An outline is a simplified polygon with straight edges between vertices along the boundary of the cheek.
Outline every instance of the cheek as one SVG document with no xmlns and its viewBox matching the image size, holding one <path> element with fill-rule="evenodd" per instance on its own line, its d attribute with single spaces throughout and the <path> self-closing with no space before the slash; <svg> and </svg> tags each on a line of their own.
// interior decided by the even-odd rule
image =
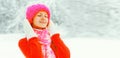
<svg viewBox="0 0 120 58">
<path fill-rule="evenodd" d="M 38 21 L 42 18 L 37 17 L 36 19 L 35 17 L 35 21 Z"/>
<path fill-rule="evenodd" d="M 47 24 L 48 23 L 48 19 L 46 19 Z"/>
<path fill-rule="evenodd" d="M 39 23 L 39 20 L 38 19 L 34 19 L 33 21 L 33 25 L 34 23 L 35 25 Z"/>
</svg>

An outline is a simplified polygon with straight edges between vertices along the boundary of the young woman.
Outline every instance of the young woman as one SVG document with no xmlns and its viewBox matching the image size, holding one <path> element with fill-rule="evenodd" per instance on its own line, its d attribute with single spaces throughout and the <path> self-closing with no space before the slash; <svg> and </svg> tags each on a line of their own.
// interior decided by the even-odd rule
<svg viewBox="0 0 120 58">
<path fill-rule="evenodd" d="M 61 40 L 60 35 L 59 33 L 53 34 L 52 35 L 48 29 L 49 26 L 50 28 L 49 24 L 51 23 L 50 20 L 50 14 L 51 16 L 49 8 L 45 5 L 41 4 L 34 4 L 36 5 L 32 5 L 27 8 L 26 15 L 26 19 L 28 20 L 34 31 L 37 36 L 34 36 L 30 38 L 27 38 L 27 36 L 21 39 L 20 39 L 18 44 L 20 49 L 26 58 L 70 58 L 70 52 L 69 48 L 65 45 L 63 41 Z"/>
</svg>

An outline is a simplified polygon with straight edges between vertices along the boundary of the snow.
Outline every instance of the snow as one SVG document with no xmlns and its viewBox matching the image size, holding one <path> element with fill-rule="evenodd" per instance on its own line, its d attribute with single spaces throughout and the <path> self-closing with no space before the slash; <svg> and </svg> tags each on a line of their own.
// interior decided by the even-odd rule
<svg viewBox="0 0 120 58">
<path fill-rule="evenodd" d="M 13 35 L 15 34 L 10 34 L 4 35 L 6 34 L 1 34 L 0 37 L 0 58 L 24 58 L 24 57 L 21 53 L 21 52 L 18 47 L 18 43 L 17 45 L 19 39 L 20 37 L 21 39 L 22 35 L 17 35 L 19 34 Z"/>
<path fill-rule="evenodd" d="M 111 39 L 95 38 L 84 38 L 78 37 L 80 38 L 64 38 L 62 39 L 69 48 L 71 52 L 71 58 L 120 58 L 120 40 L 116 39 Z M 18 47 L 18 40 L 24 36 L 23 34 L 1 34 L 0 37 L 0 58 L 24 58 L 23 54 L 21 52 Z"/>
</svg>

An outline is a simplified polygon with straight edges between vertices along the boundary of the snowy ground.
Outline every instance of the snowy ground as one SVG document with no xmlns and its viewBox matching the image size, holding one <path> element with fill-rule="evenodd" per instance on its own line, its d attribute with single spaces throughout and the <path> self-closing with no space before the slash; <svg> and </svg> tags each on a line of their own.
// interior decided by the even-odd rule
<svg viewBox="0 0 120 58">
<path fill-rule="evenodd" d="M 109 39 L 94 38 L 68 38 L 70 39 L 66 38 L 68 39 L 63 39 L 64 41 L 70 49 L 71 53 L 71 58 L 120 58 L 120 40 L 115 39 L 111 39 L 107 40 Z M 18 34 L 14 35 L 16 34 L 11 34 L 5 35 L 1 34 L 3 35 L 0 35 L 0 58 L 24 58 L 23 54 L 21 52 L 18 47 L 17 42 L 18 44 L 19 37 L 20 39 L 23 35 Z"/>
</svg>

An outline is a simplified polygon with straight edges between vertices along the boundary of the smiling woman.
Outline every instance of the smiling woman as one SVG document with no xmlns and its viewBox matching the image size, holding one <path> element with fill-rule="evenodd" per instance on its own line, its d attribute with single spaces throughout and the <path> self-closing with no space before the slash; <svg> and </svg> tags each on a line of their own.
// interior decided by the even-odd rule
<svg viewBox="0 0 120 58">
<path fill-rule="evenodd" d="M 45 11 L 41 11 L 37 13 L 33 19 L 32 27 L 35 28 L 40 29 L 42 29 L 47 28 L 45 27 L 49 25 L 48 20 L 48 16 L 46 12 Z"/>
<path fill-rule="evenodd" d="M 48 28 L 51 22 L 50 21 L 50 10 L 46 5 L 42 4 L 36 4 L 32 5 L 27 8 L 26 15 L 26 20 L 30 21 L 26 24 L 31 26 L 27 29 L 24 30 L 29 32 L 27 33 L 26 32 L 26 36 L 20 39 L 18 43 L 18 45 L 21 51 L 26 58 L 70 58 L 70 51 L 69 49 L 61 39 L 60 36 L 60 34 L 58 33 L 51 34 L 49 28 Z M 32 31 L 33 31 L 32 36 L 30 32 Z M 34 36 L 33 34 L 35 34 L 38 36 Z M 30 28 L 31 30 L 28 29 Z M 28 37 L 29 36 L 31 37 Z"/>
</svg>

